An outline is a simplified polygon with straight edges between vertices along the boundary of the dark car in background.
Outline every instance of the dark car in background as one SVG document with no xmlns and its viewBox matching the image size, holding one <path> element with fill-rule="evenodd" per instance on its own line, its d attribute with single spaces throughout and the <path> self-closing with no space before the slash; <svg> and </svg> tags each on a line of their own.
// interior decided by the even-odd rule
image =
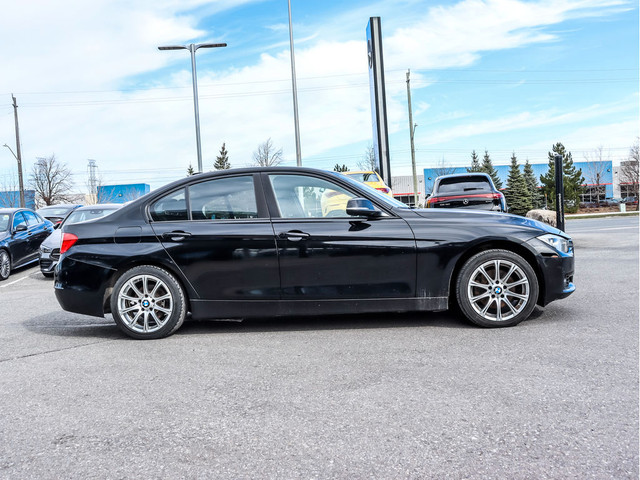
<svg viewBox="0 0 640 480">
<path fill-rule="evenodd" d="M 68 214 L 74 210 L 82 206 L 81 204 L 61 204 L 57 205 L 52 205 L 41 208 L 36 211 L 39 215 L 51 221 L 54 225 L 57 228 Z"/>
<path fill-rule="evenodd" d="M 433 189 L 426 202 L 426 208 L 462 208 L 486 210 L 501 212 L 506 212 L 507 208 L 504 195 L 495 187 L 490 176 L 484 173 L 467 173 L 438 176 L 434 182 Z"/>
<path fill-rule="evenodd" d="M 54 269 L 58 262 L 62 235 L 61 228 L 66 224 L 70 224 L 97 219 L 112 213 L 123 206 L 123 204 L 96 204 L 98 205 L 82 206 L 70 212 L 61 223 L 59 227 L 44 240 L 40 246 L 39 253 L 39 262 L 41 273 L 46 277 L 53 277 L 54 273 Z"/>
<path fill-rule="evenodd" d="M 345 176 L 308 168 L 271 167 L 216 171 L 179 180 L 134 201 L 104 218 L 63 226 L 60 259 L 55 271 L 55 295 L 64 310 L 101 317 L 110 311 L 118 327 L 129 336 L 140 339 L 162 338 L 176 332 L 190 311 L 193 320 L 407 311 L 439 311 L 456 304 L 467 319 L 486 328 L 513 326 L 529 317 L 536 304 L 543 305 L 572 294 L 574 265 L 572 240 L 566 233 L 531 219 L 513 215 L 462 209 L 414 209 Z M 329 194 L 349 197 L 341 211 L 323 212 L 321 199 Z"/>
<path fill-rule="evenodd" d="M 8 278 L 12 270 L 29 264 L 38 261 L 39 246 L 54 229 L 52 222 L 44 219 L 35 212 L 29 209 L 15 208 L 1 208 L 0 213 L 0 281 Z"/>
</svg>

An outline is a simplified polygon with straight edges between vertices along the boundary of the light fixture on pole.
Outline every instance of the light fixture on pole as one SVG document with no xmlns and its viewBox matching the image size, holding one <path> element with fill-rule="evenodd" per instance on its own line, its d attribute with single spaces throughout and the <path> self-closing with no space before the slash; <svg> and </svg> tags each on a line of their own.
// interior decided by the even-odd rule
<svg viewBox="0 0 640 480">
<path fill-rule="evenodd" d="M 295 143 L 296 141 L 296 158 L 297 166 L 302 166 L 300 140 L 298 112 L 297 93 L 295 62 L 292 27 L 291 12 L 291 1 L 288 0 L 289 28 L 291 64 L 292 74 L 293 105 L 294 111 Z"/>
<path fill-rule="evenodd" d="M 14 157 L 15 157 L 18 165 L 19 189 L 19 200 L 21 209 L 26 207 L 25 200 L 24 190 L 23 179 L 22 165 L 21 158 L 14 153 L 10 146 L 4 144 L 3 146 L 9 149 Z"/>
<path fill-rule="evenodd" d="M 200 131 L 198 96 L 196 71 L 195 52 L 201 48 L 209 48 L 226 47 L 227 43 L 201 43 L 199 44 L 195 44 L 172 46 L 161 46 L 157 48 L 160 50 L 178 50 L 185 49 L 190 51 L 191 57 L 194 104 L 195 123 L 196 131 L 197 156 L 198 162 L 198 172 L 203 172 L 202 161 Z"/>
</svg>

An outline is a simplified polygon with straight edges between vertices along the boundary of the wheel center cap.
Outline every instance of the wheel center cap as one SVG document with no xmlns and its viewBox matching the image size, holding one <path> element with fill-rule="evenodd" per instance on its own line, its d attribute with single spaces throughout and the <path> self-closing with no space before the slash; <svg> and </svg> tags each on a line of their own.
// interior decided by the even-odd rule
<svg viewBox="0 0 640 480">
<path fill-rule="evenodd" d="M 142 305 L 144 308 L 148 308 L 150 304 L 151 303 L 147 300 L 143 300 Z"/>
<path fill-rule="evenodd" d="M 502 293 L 503 290 L 502 287 L 498 286 L 497 285 L 494 289 L 494 293 L 498 295 Z"/>
</svg>

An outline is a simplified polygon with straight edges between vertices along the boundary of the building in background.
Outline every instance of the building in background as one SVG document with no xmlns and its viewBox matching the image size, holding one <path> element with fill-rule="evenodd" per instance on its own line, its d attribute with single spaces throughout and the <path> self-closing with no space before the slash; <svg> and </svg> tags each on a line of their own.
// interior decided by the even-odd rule
<svg viewBox="0 0 640 480">
<path fill-rule="evenodd" d="M 12 191 L 0 191 L 0 208 L 16 208 L 20 207 L 20 190 L 14 190 Z M 25 204 L 26 208 L 34 210 L 36 209 L 35 198 L 35 190 L 24 190 Z"/>
<path fill-rule="evenodd" d="M 97 187 L 97 203 L 125 203 L 136 199 L 150 192 L 150 186 L 147 184 L 124 184 L 122 185 L 106 185 Z"/>
</svg>

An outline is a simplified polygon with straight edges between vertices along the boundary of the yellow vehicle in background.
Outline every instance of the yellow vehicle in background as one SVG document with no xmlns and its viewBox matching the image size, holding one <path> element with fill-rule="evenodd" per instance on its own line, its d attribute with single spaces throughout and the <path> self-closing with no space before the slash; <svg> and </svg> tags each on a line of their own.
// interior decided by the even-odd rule
<svg viewBox="0 0 640 480">
<path fill-rule="evenodd" d="M 387 186 L 377 172 L 373 171 L 348 171 L 346 172 L 341 172 L 345 175 L 348 176 L 354 180 L 368 185 L 392 197 L 393 197 L 392 193 L 391 188 Z"/>
</svg>

